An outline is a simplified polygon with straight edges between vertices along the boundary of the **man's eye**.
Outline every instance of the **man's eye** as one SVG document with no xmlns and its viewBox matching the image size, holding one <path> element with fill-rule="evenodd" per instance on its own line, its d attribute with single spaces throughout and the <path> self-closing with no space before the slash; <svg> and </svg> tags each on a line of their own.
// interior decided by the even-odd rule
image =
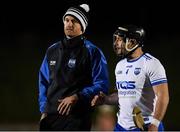
<svg viewBox="0 0 180 132">
<path fill-rule="evenodd" d="M 72 23 L 77 23 L 78 21 L 77 20 L 73 20 Z"/>
</svg>

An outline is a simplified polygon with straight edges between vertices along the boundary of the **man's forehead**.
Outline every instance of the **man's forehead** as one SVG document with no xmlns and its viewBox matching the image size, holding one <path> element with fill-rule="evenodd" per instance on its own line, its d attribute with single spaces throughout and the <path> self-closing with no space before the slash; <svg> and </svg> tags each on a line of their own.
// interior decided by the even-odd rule
<svg viewBox="0 0 180 132">
<path fill-rule="evenodd" d="M 67 15 L 66 14 L 65 19 L 74 20 L 79 21 L 72 15 Z"/>
<path fill-rule="evenodd" d="M 113 36 L 118 39 L 122 39 L 123 37 L 116 34 Z"/>
</svg>

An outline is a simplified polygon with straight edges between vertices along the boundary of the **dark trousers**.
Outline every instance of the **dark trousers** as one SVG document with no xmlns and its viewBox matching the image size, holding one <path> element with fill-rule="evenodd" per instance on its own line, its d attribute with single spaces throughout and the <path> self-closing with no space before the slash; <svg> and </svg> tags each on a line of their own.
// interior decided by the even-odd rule
<svg viewBox="0 0 180 132">
<path fill-rule="evenodd" d="M 91 129 L 91 116 L 86 114 L 85 116 L 81 116 L 73 115 L 64 116 L 56 114 L 52 115 L 49 115 L 40 121 L 40 131 L 90 131 Z M 86 113 L 81 113 L 84 114 Z"/>
</svg>

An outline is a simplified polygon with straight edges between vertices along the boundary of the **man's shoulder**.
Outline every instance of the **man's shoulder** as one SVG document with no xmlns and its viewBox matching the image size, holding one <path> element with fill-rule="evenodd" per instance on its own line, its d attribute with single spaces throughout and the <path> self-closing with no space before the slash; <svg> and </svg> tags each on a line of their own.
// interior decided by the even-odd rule
<svg viewBox="0 0 180 132">
<path fill-rule="evenodd" d="M 117 62 L 116 67 L 120 66 L 125 65 L 127 64 L 127 60 L 128 59 L 124 58 L 122 59 L 121 59 Z"/>
<path fill-rule="evenodd" d="M 84 45 L 85 43 L 86 48 L 90 48 L 93 49 L 98 47 L 94 44 L 94 43 L 89 40 L 85 39 L 84 43 L 85 41 Z"/>
<path fill-rule="evenodd" d="M 145 53 L 143 56 L 143 57 L 146 62 L 151 62 L 149 63 L 154 62 L 158 62 L 160 60 L 158 59 L 149 53 Z"/>
<path fill-rule="evenodd" d="M 149 67 L 149 69 L 155 69 L 155 70 L 159 69 L 159 67 L 163 66 L 159 59 L 147 53 L 143 56 L 145 56 L 144 59 L 145 59 L 144 63 L 145 61 L 144 65 L 145 63 L 146 67 Z"/>
<path fill-rule="evenodd" d="M 59 48 L 60 48 L 61 44 L 61 41 L 57 41 L 59 42 L 54 43 L 48 47 L 47 51 L 46 52 L 47 56 L 52 56 L 52 55 L 57 53 Z"/>
<path fill-rule="evenodd" d="M 84 42 L 86 48 L 91 51 L 98 52 L 102 53 L 102 50 L 96 45 L 91 41 L 89 40 L 85 40 L 85 44 Z"/>
<path fill-rule="evenodd" d="M 48 48 L 48 50 L 52 50 L 58 48 L 60 46 L 61 42 L 62 41 L 58 41 L 58 42 L 51 44 Z"/>
</svg>

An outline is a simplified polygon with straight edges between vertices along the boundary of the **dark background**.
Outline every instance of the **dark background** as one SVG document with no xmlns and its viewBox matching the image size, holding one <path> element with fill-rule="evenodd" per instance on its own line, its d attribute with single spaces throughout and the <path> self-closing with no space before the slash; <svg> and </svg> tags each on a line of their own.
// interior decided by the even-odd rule
<svg viewBox="0 0 180 132">
<path fill-rule="evenodd" d="M 47 48 L 64 36 L 63 29 L 62 17 L 68 7 L 74 5 L 85 3 L 85 1 L 71 0 L 59 0 L 61 1 L 36 2 L 30 1 L 12 2 L 8 1 L 0 4 L 0 67 L 0 130 L 9 130 L 14 129 L 19 130 L 23 129 L 28 130 L 36 130 L 40 115 L 38 105 L 38 71 Z M 159 4 L 154 1 L 137 2 L 129 1 L 120 1 L 116 0 L 106 1 L 90 0 L 86 2 L 90 3 L 90 18 L 86 33 L 85 34 L 88 39 L 95 43 L 98 47 L 102 49 L 107 59 L 109 65 L 109 69 L 112 88 L 114 87 L 114 70 L 117 60 L 112 48 L 112 35 L 118 26 L 125 24 L 134 24 L 143 26 L 146 32 L 146 41 L 144 50 L 158 58 L 165 67 L 169 83 L 170 101 L 167 113 L 164 118 L 164 121 L 166 130 L 178 130 L 180 127 L 178 127 L 180 120 L 180 112 L 178 105 L 180 88 L 179 77 L 179 70 L 180 64 L 178 63 L 179 53 L 178 55 L 180 40 L 179 21 L 178 19 L 180 10 L 177 3 L 170 1 Z M 30 127 L 26 124 L 34 124 Z M 10 127 L 12 123 L 15 127 Z"/>
</svg>

